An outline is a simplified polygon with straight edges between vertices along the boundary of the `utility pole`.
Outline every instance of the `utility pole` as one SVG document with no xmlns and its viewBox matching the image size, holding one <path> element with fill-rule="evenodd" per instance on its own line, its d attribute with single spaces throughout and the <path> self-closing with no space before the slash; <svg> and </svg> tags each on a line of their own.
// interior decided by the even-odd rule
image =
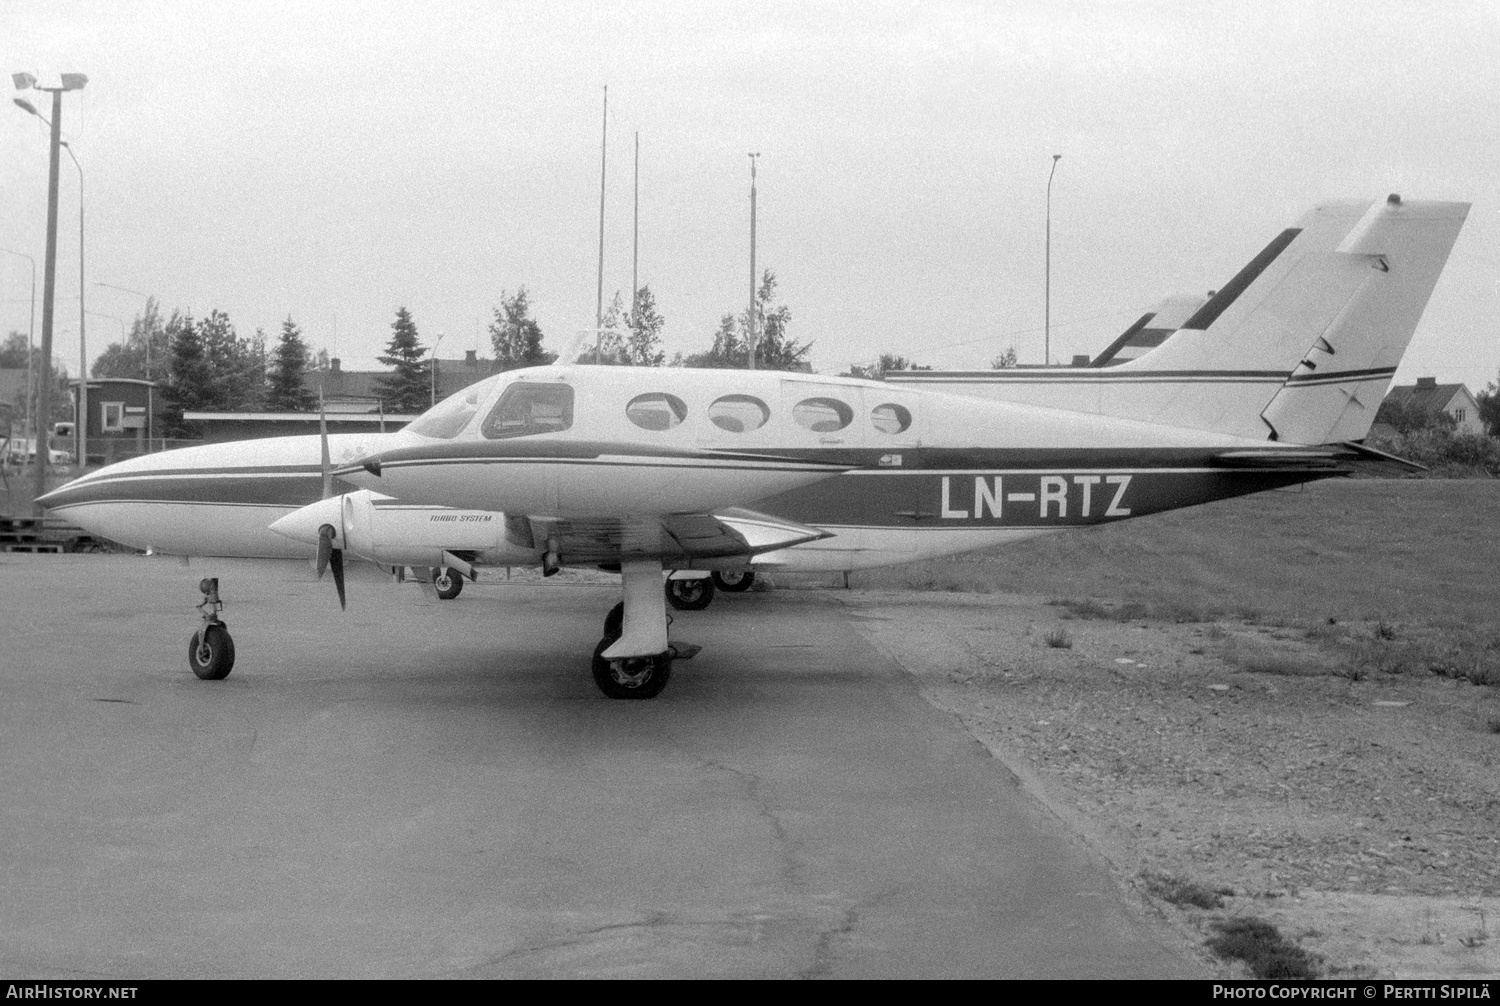
<svg viewBox="0 0 1500 1006">
<path fill-rule="evenodd" d="M 18 90 L 35 89 L 52 94 L 52 115 L 50 123 L 49 182 L 47 221 L 47 239 L 44 264 L 43 324 L 38 396 L 38 420 L 35 480 L 35 495 L 38 499 L 46 493 L 46 475 L 49 460 L 50 392 L 56 261 L 58 182 L 60 162 L 62 92 L 82 89 L 88 81 L 84 74 L 62 74 L 60 87 L 40 87 L 30 73 L 13 74 L 13 81 Z M 23 99 L 16 98 L 14 103 L 36 116 L 38 111 Z"/>
<path fill-rule="evenodd" d="M 607 85 L 604 84 L 602 141 L 601 146 L 601 185 L 599 227 L 599 244 L 596 305 L 596 345 L 595 364 L 601 363 L 602 339 L 602 297 L 603 283 L 602 276 L 604 257 L 605 182 L 607 161 Z"/>
<path fill-rule="evenodd" d="M 88 413 L 87 381 L 88 377 L 85 322 L 84 195 L 84 174 L 70 144 L 63 140 L 60 145 L 67 150 L 78 172 L 79 180 L 79 276 L 80 302 L 80 372 L 75 429 L 75 455 L 78 469 L 81 474 L 87 464 L 87 435 Z"/>
<path fill-rule="evenodd" d="M 635 131 L 634 173 L 634 218 L 633 241 L 632 282 L 631 321 L 634 322 L 639 288 L 638 277 L 639 195 L 639 132 Z"/>
<path fill-rule="evenodd" d="M 757 283 L 756 270 L 756 165 L 759 152 L 749 153 L 752 182 L 750 196 L 750 294 L 748 324 L 748 343 L 747 347 L 748 369 L 752 370 L 756 369 L 756 356 L 757 342 L 756 327 L 757 323 L 756 300 Z"/>
<path fill-rule="evenodd" d="M 1052 157 L 1052 165 L 1048 180 L 1046 204 L 1046 240 L 1044 294 L 1045 301 L 1044 316 L 1044 367 L 1050 363 L 1050 198 L 1053 178 L 1057 164 L 1062 155 L 1055 153 Z"/>
</svg>

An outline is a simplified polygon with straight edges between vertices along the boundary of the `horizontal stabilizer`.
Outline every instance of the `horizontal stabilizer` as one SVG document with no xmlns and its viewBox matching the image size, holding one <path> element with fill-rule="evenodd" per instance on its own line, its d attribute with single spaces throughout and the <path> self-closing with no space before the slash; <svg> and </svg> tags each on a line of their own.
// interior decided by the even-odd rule
<svg viewBox="0 0 1500 1006">
<path fill-rule="evenodd" d="M 1240 469 L 1313 470 L 1344 474 L 1358 473 L 1375 476 L 1396 477 L 1429 470 L 1424 466 L 1356 442 L 1342 442 L 1311 447 L 1291 447 L 1226 451 L 1213 456 L 1213 463 L 1223 467 Z"/>
<path fill-rule="evenodd" d="M 1296 448 L 1292 449 L 1249 450 L 1222 452 L 1213 456 L 1213 463 L 1226 467 L 1260 469 L 1267 468 L 1313 468 L 1322 469 L 1339 467 L 1334 451 L 1317 448 Z"/>
</svg>

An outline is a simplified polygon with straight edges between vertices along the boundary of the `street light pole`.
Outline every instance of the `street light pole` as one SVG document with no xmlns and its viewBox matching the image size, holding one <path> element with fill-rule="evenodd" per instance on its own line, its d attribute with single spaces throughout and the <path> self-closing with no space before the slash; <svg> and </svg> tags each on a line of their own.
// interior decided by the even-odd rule
<svg viewBox="0 0 1500 1006">
<path fill-rule="evenodd" d="M 66 149 L 78 172 L 80 189 L 79 194 L 79 264 L 80 314 L 80 367 L 78 409 L 75 426 L 76 462 L 81 473 L 87 464 L 87 437 L 88 413 L 87 381 L 88 377 L 85 324 L 84 219 L 84 178 L 81 166 L 67 141 L 61 141 L 61 146 Z"/>
<path fill-rule="evenodd" d="M 438 361 L 438 347 L 445 336 L 445 333 L 439 333 L 432 349 L 430 364 L 430 376 L 431 380 L 430 399 L 430 406 L 436 404 L 436 381 Z"/>
<path fill-rule="evenodd" d="M 60 88 L 41 88 L 31 74 L 13 74 L 13 81 L 18 90 L 33 88 L 52 94 L 52 118 L 50 124 L 49 179 L 47 222 L 47 240 L 44 261 L 44 281 L 42 347 L 38 401 L 38 442 L 35 487 L 36 499 L 47 492 L 46 478 L 49 458 L 45 428 L 49 422 L 51 370 L 50 361 L 52 346 L 56 260 L 58 183 L 60 159 L 62 96 L 64 91 L 81 89 L 86 85 L 87 77 L 81 74 L 63 74 Z M 37 114 L 35 108 L 21 99 L 15 99 L 16 103 L 33 114 Z"/>
<path fill-rule="evenodd" d="M 1053 178 L 1057 164 L 1062 155 L 1055 153 L 1052 157 L 1052 165 L 1047 185 L 1046 208 L 1046 238 L 1044 296 L 1045 300 L 1044 317 L 1044 367 L 1050 363 L 1050 200 Z"/>
<path fill-rule="evenodd" d="M 25 402 L 25 415 L 23 419 L 23 438 L 30 440 L 33 435 L 33 408 L 34 392 L 32 371 L 33 367 L 33 348 L 35 321 L 35 299 L 36 265 L 34 259 L 30 255 L 9 249 L 0 249 L 1 251 L 27 259 L 31 266 L 30 320 L 28 330 L 27 353 L 27 370 Z"/>
</svg>

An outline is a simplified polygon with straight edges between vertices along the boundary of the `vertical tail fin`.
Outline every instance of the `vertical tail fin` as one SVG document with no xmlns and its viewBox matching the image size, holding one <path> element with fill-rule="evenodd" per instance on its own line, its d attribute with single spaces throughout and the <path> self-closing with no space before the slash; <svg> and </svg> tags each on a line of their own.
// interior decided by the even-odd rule
<svg viewBox="0 0 1500 1006">
<path fill-rule="evenodd" d="M 1248 435 L 1247 422 L 1258 415 L 1261 431 L 1272 439 L 1301 443 L 1320 443 L 1363 438 L 1426 305 L 1469 209 L 1465 202 L 1403 202 L 1395 195 L 1380 203 L 1337 203 L 1320 206 L 1282 234 L 1157 348 L 1121 366 L 1117 370 L 1244 372 L 1248 375 L 1286 373 L 1285 382 L 1265 386 L 1268 393 L 1256 403 L 1240 402 L 1235 411 L 1253 403 L 1256 413 L 1230 415 L 1194 408 L 1190 398 L 1160 404 L 1172 410 L 1173 423 Z"/>
<path fill-rule="evenodd" d="M 1329 326 L 1314 339 L 1288 379 L 1261 414 L 1274 439 L 1311 444 L 1363 439 L 1370 427 L 1467 215 L 1468 203 L 1404 203 L 1394 194 L 1383 204 L 1374 204 L 1340 245 L 1335 254 L 1366 262 L 1369 270 L 1359 296 L 1350 301 Z"/>
</svg>

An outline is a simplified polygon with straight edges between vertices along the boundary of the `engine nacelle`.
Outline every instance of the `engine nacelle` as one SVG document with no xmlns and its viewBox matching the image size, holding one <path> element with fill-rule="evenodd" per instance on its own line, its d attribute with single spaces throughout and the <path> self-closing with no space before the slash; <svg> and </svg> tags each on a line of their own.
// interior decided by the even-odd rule
<svg viewBox="0 0 1500 1006">
<path fill-rule="evenodd" d="M 423 567 L 444 566 L 443 552 L 474 555 L 480 563 L 495 565 L 531 565 L 540 561 L 539 549 L 508 540 L 506 515 L 493 511 L 465 510 L 407 503 L 365 489 L 314 503 L 276 521 L 270 527 L 281 535 L 316 545 L 322 526 L 334 528 L 333 545 L 351 555 L 383 565 Z"/>
</svg>

